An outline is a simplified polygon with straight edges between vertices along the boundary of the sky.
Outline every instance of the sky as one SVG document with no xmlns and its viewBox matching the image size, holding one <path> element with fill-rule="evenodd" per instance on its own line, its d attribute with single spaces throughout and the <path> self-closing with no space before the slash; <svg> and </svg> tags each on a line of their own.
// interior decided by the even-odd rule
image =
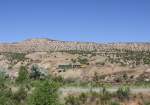
<svg viewBox="0 0 150 105">
<path fill-rule="evenodd" d="M 46 38 L 59 40 L 70 41 L 81 41 L 104 42 L 150 42 L 150 0 L 0 0 L 0 42 L 14 42 L 34 38 Z"/>
</svg>

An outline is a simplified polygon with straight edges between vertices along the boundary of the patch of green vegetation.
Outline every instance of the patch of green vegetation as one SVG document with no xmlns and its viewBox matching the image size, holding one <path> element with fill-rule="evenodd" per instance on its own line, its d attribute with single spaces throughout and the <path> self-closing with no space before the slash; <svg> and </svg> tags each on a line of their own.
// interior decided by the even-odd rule
<svg viewBox="0 0 150 105">
<path fill-rule="evenodd" d="M 20 84 L 24 84 L 28 82 L 29 78 L 29 74 L 27 70 L 27 67 L 23 66 L 21 66 L 19 71 L 19 75 L 16 79 L 16 83 Z"/>
<path fill-rule="evenodd" d="M 28 101 L 28 105 L 60 105 L 59 103 L 57 91 L 59 87 L 59 84 L 53 81 L 44 80 L 46 81 L 41 81 L 40 85 L 39 83 L 38 85 L 31 95 L 30 97 L 29 95 Z"/>
<path fill-rule="evenodd" d="M 87 105 L 91 104 L 94 105 L 92 104 L 97 105 L 114 105 L 111 101 L 113 96 L 112 95 L 112 94 L 107 91 L 100 91 L 99 93 L 95 92 L 83 93 L 80 94 L 75 96 L 73 95 L 69 95 L 69 96 L 65 98 L 65 105 Z"/>
<path fill-rule="evenodd" d="M 128 86 L 122 86 L 118 89 L 117 93 L 117 97 L 118 95 L 119 99 L 124 100 L 125 99 L 129 99 L 130 89 Z"/>
<path fill-rule="evenodd" d="M 37 80 L 38 79 L 43 79 L 47 77 L 48 75 L 48 71 L 46 69 L 42 68 L 37 65 L 32 65 L 30 75 L 29 75 L 31 79 Z"/>
<path fill-rule="evenodd" d="M 87 60 L 89 59 L 85 58 L 78 57 L 78 62 L 81 64 L 86 64 L 87 65 L 89 61 Z"/>
<path fill-rule="evenodd" d="M 144 105 L 150 105 L 150 102 L 145 102 Z"/>
<path fill-rule="evenodd" d="M 26 59 L 25 56 L 27 54 L 23 53 L 3 53 L 7 58 L 8 60 L 12 61 L 17 60 L 18 61 L 22 61 Z"/>
<path fill-rule="evenodd" d="M 60 105 L 58 98 L 58 93 L 57 93 L 59 86 L 60 88 L 60 82 L 59 84 L 60 79 L 57 79 L 53 80 L 53 78 L 49 76 L 41 79 L 35 78 L 37 79 L 33 79 L 29 77 L 30 73 L 31 72 L 28 72 L 26 67 L 22 66 L 20 67 L 19 76 L 15 79 L 17 80 L 10 80 L 5 73 L 0 73 L 0 105 Z M 14 81 L 12 82 L 6 82 L 8 81 Z"/>
<path fill-rule="evenodd" d="M 94 51 L 90 51 L 78 50 L 69 50 L 67 51 L 60 51 L 58 52 L 63 52 L 71 54 L 81 54 L 79 55 L 87 54 L 91 54 L 95 52 L 96 52 L 96 50 Z"/>
<path fill-rule="evenodd" d="M 125 50 L 119 51 L 121 50 L 115 50 L 116 53 L 112 54 L 114 56 L 110 56 L 112 55 L 106 52 L 105 57 L 106 55 L 108 56 L 107 60 L 112 63 L 119 63 L 124 66 L 129 65 L 126 63 L 130 61 L 130 65 L 136 66 L 137 65 L 144 64 L 148 64 L 149 66 L 150 62 L 150 51 L 139 51 Z"/>
</svg>

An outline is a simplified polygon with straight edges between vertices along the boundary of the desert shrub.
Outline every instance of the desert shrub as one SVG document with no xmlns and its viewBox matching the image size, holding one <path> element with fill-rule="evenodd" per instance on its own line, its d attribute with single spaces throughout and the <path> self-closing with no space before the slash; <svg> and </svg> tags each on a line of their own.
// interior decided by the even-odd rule
<svg viewBox="0 0 150 105">
<path fill-rule="evenodd" d="M 15 105 L 12 99 L 12 95 L 13 96 L 11 89 L 10 91 L 10 88 L 8 88 L 7 80 L 5 72 L 4 73 L 2 69 L 0 72 L 0 105 Z"/>
<path fill-rule="evenodd" d="M 104 66 L 105 64 L 105 62 L 96 62 L 96 65 L 99 65 Z"/>
<path fill-rule="evenodd" d="M 127 86 L 121 86 L 117 91 L 117 96 L 121 99 L 128 99 L 129 97 L 130 92 L 130 88 Z"/>
<path fill-rule="evenodd" d="M 86 58 L 80 58 L 79 56 L 78 61 L 79 63 L 84 64 L 88 64 L 88 59 Z"/>
<path fill-rule="evenodd" d="M 25 54 L 23 53 L 5 53 L 4 55 L 9 59 L 7 60 L 14 61 L 12 60 L 22 61 L 26 59 L 25 56 Z"/>
<path fill-rule="evenodd" d="M 59 84 L 53 81 L 43 80 L 45 81 L 41 81 L 39 85 L 40 86 L 35 87 L 35 89 L 32 93 L 32 94 L 28 99 L 28 105 L 59 105 L 58 96 L 57 91 L 59 87 Z"/>
<path fill-rule="evenodd" d="M 0 89 L 0 105 L 15 105 L 15 101 L 13 100 L 13 96 L 12 92 L 9 88 L 5 87 L 6 88 Z"/>
<path fill-rule="evenodd" d="M 36 79 L 34 80 L 39 79 L 45 79 L 48 75 L 48 71 L 42 68 L 41 69 L 38 65 L 34 65 L 31 67 L 30 78 L 32 79 Z"/>
<path fill-rule="evenodd" d="M 111 100 L 111 98 L 112 98 L 110 93 L 106 91 L 102 91 L 104 92 L 100 93 L 100 103 L 103 105 L 109 105 Z"/>
<path fill-rule="evenodd" d="M 25 88 L 18 88 L 20 89 L 15 92 L 12 92 L 11 88 L 10 88 L 6 86 L 4 87 L 6 88 L 0 89 L 0 105 L 25 105 L 26 98 L 27 96 L 27 91 L 26 93 Z"/>
<path fill-rule="evenodd" d="M 58 52 L 65 52 L 71 54 L 90 54 L 94 51 L 89 51 L 77 50 L 70 50 L 66 51 L 68 50 L 65 50 L 61 51 Z"/>
<path fill-rule="evenodd" d="M 124 73 L 123 75 L 123 79 L 126 80 L 128 79 L 128 77 L 127 73 Z"/>
<path fill-rule="evenodd" d="M 5 75 L 2 71 L 0 74 L 0 89 L 2 89 L 3 88 L 5 84 L 5 79 L 6 81 L 5 76 Z"/>
<path fill-rule="evenodd" d="M 81 102 L 81 104 L 85 104 L 87 100 L 88 96 L 86 93 L 81 93 L 79 96 L 79 98 Z"/>
<path fill-rule="evenodd" d="M 65 105 L 80 105 L 80 101 L 78 97 L 71 95 L 69 95 L 69 96 L 65 98 Z"/>
<path fill-rule="evenodd" d="M 40 78 L 40 74 L 39 69 L 37 65 L 33 65 L 31 68 L 30 78 L 39 79 Z"/>
<path fill-rule="evenodd" d="M 63 84 L 65 82 L 63 77 L 61 76 L 57 76 L 53 77 L 53 75 L 51 79 L 56 82 L 62 83 Z"/>
<path fill-rule="evenodd" d="M 5 89 L 6 88 L 6 84 L 7 86 L 9 82 L 10 82 L 8 74 L 6 73 L 4 69 L 0 69 L 0 89 Z"/>
<path fill-rule="evenodd" d="M 27 92 L 24 87 L 21 86 L 18 91 L 14 93 L 13 98 L 17 104 L 18 103 L 20 105 L 20 104 L 23 105 L 25 103 L 27 96 Z"/>
<path fill-rule="evenodd" d="M 95 83 L 98 83 L 100 81 L 100 77 L 97 72 L 94 72 L 94 75 L 92 79 Z"/>
<path fill-rule="evenodd" d="M 18 77 L 16 78 L 16 82 L 20 84 L 28 83 L 27 82 L 29 78 L 29 75 L 26 67 L 25 66 L 21 66 L 20 68 Z"/>
<path fill-rule="evenodd" d="M 78 61 L 75 59 L 71 59 L 72 64 L 73 63 L 76 63 Z"/>
</svg>

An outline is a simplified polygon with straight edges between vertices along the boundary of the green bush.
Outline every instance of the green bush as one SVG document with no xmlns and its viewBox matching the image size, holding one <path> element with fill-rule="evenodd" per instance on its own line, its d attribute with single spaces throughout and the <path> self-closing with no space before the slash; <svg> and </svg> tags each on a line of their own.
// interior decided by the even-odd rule
<svg viewBox="0 0 150 105">
<path fill-rule="evenodd" d="M 4 86 L 6 81 L 6 77 L 4 76 L 6 76 L 4 72 L 0 72 L 0 89 L 2 89 L 6 86 Z"/>
<path fill-rule="evenodd" d="M 65 82 L 64 78 L 61 76 L 54 76 L 56 77 L 52 77 L 52 80 L 56 82 L 58 82 L 63 85 Z"/>
<path fill-rule="evenodd" d="M 57 91 L 59 87 L 59 84 L 55 82 L 46 80 L 42 81 L 41 82 L 39 85 L 40 86 L 35 87 L 35 89 L 32 94 L 28 99 L 28 105 L 59 105 L 58 96 Z"/>
<path fill-rule="evenodd" d="M 110 93 L 106 91 L 102 91 L 104 92 L 100 93 L 100 103 L 103 105 L 109 105 L 112 97 Z"/>
<path fill-rule="evenodd" d="M 69 95 L 69 96 L 65 98 L 65 105 L 80 105 L 80 101 L 79 98 L 72 95 Z"/>
<path fill-rule="evenodd" d="M 117 96 L 121 99 L 128 99 L 129 97 L 130 92 L 130 88 L 127 86 L 121 86 L 117 91 Z"/>
<path fill-rule="evenodd" d="M 31 68 L 30 78 L 33 79 L 37 80 L 40 79 L 46 79 L 44 78 L 48 77 L 48 71 L 42 68 L 41 68 L 37 65 L 33 65 Z"/>
<path fill-rule="evenodd" d="M 25 102 L 27 97 L 27 92 L 24 87 L 21 86 L 18 91 L 14 93 L 13 98 L 16 102 L 17 103 L 20 105 L 24 103 L 27 103 Z"/>
<path fill-rule="evenodd" d="M 0 89 L 0 105 L 16 105 L 14 100 L 13 99 L 13 95 L 11 90 L 7 87 L 6 87 L 2 89 Z"/>
<path fill-rule="evenodd" d="M 21 66 L 20 68 L 18 77 L 16 78 L 16 82 L 20 84 L 23 84 L 28 82 L 29 76 L 27 69 L 25 66 Z"/>
<path fill-rule="evenodd" d="M 87 100 L 88 96 L 86 93 L 81 93 L 79 96 L 79 98 L 82 104 L 85 104 Z"/>
<path fill-rule="evenodd" d="M 78 58 L 78 62 L 80 62 L 82 64 L 88 64 L 88 59 L 86 58 Z"/>
</svg>

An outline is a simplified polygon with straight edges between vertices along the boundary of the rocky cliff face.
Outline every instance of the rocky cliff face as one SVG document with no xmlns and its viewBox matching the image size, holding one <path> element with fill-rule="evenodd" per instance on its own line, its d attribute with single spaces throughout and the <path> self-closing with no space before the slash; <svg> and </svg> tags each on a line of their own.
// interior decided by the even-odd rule
<svg viewBox="0 0 150 105">
<path fill-rule="evenodd" d="M 150 43 L 111 43 L 103 44 L 88 42 L 73 42 L 61 41 L 45 39 L 30 39 L 32 40 L 27 40 L 22 42 L 16 43 L 4 43 L 0 44 L 0 52 L 21 52 L 19 53 L 26 52 L 38 52 L 55 51 L 66 51 L 73 50 L 90 51 L 99 51 L 97 52 L 104 51 L 112 51 L 114 49 L 120 49 L 137 50 L 150 50 Z"/>
</svg>

